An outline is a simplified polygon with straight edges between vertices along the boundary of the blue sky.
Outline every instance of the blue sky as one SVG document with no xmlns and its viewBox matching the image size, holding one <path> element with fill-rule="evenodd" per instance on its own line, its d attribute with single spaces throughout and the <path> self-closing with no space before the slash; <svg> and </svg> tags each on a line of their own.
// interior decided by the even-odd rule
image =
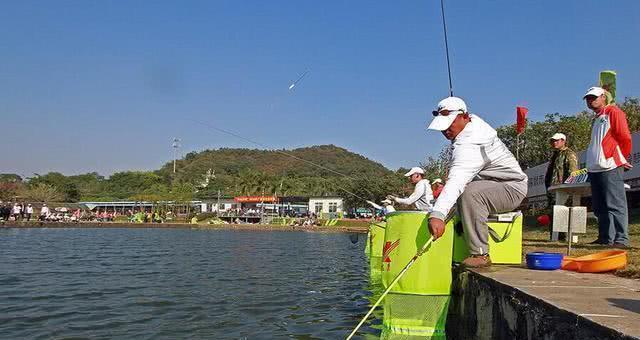
<svg viewBox="0 0 640 340">
<path fill-rule="evenodd" d="M 440 134 L 424 129 L 435 103 L 448 94 L 439 0 L 406 1 L 61 1 L 52 2 L 18 1 L 0 3 L 0 155 L 0 172 L 13 172 L 25 175 L 55 171 L 72 174 L 96 171 L 108 175 L 115 171 L 156 169 L 171 158 L 171 138 L 182 138 L 182 153 L 209 148 L 255 146 L 203 126 L 197 120 L 233 131 L 277 149 L 334 143 L 394 168 L 413 166 L 430 155 L 437 154 L 446 141 Z M 534 121 L 551 112 L 574 113 L 583 109 L 581 94 L 596 82 L 598 71 L 611 68 L 618 72 L 618 96 L 640 96 L 640 70 L 638 66 L 640 26 L 640 2 L 636 1 L 446 1 L 455 94 L 465 98 L 471 111 L 480 115 L 496 127 L 515 120 L 515 105 L 526 104 Z M 310 72 L 292 92 L 287 86 L 308 68 Z"/>
</svg>

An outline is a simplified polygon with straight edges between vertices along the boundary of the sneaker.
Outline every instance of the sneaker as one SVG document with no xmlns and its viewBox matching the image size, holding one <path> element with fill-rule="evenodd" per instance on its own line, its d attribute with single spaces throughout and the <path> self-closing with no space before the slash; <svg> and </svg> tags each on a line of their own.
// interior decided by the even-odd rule
<svg viewBox="0 0 640 340">
<path fill-rule="evenodd" d="M 472 255 L 468 257 L 462 261 L 462 265 L 467 268 L 479 268 L 491 266 L 491 260 L 488 254 L 484 254 L 486 255 Z"/>
<path fill-rule="evenodd" d="M 609 243 L 604 242 L 601 240 L 599 239 L 597 239 L 591 242 L 589 242 L 589 244 L 594 245 L 605 245 Z"/>
<path fill-rule="evenodd" d="M 612 248 L 616 248 L 625 249 L 630 248 L 630 246 L 625 244 L 619 243 L 615 243 L 611 245 Z"/>
</svg>

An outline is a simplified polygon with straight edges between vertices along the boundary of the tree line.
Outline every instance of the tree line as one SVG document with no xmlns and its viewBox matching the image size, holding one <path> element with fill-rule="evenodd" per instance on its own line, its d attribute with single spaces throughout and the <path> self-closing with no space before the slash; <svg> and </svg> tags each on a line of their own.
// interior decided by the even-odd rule
<svg viewBox="0 0 640 340">
<path fill-rule="evenodd" d="M 287 150 L 220 149 L 189 153 L 177 163 L 177 172 L 173 174 L 173 165 L 169 161 L 160 169 L 153 171 L 130 171 L 116 172 L 107 178 L 95 172 L 70 176 L 55 172 L 23 178 L 14 174 L 0 175 L 0 200 L 21 200 L 39 202 L 116 201 L 121 200 L 152 201 L 186 201 L 194 199 L 215 199 L 219 196 L 226 197 L 250 195 L 305 196 L 337 196 L 344 197 L 348 206 L 361 206 L 365 200 L 381 201 L 388 193 L 404 189 L 405 181 L 400 173 L 390 171 L 382 165 L 345 149 L 330 145 Z"/>
</svg>

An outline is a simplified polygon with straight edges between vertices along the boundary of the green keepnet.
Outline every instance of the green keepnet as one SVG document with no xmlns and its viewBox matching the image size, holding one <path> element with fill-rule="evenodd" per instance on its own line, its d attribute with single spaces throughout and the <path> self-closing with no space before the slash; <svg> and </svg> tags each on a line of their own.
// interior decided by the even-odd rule
<svg viewBox="0 0 640 340">
<path fill-rule="evenodd" d="M 387 220 L 385 236 L 385 242 L 383 246 L 382 278 L 384 287 L 388 286 L 430 237 L 428 226 L 428 213 L 416 211 L 399 211 L 387 215 Z M 404 275 L 392 289 L 391 293 L 398 293 L 424 295 L 448 295 L 450 292 L 452 277 L 451 269 L 453 240 L 453 223 L 449 222 L 446 226 L 445 233 L 436 241 L 427 250 Z"/>
<path fill-rule="evenodd" d="M 400 339 L 429 339 L 433 340 L 446 339 L 445 329 L 450 296 L 446 295 L 414 295 L 391 293 L 385 298 L 384 309 L 383 329 L 381 339 L 391 340 Z"/>
<path fill-rule="evenodd" d="M 385 232 L 386 222 L 376 222 L 370 224 L 365 249 L 365 253 L 370 257 L 382 257 L 382 250 L 384 243 L 384 236 Z"/>
<path fill-rule="evenodd" d="M 371 281 L 376 283 L 377 284 L 382 288 L 382 258 L 380 257 L 371 256 L 369 259 L 370 271 L 370 275 Z"/>
</svg>

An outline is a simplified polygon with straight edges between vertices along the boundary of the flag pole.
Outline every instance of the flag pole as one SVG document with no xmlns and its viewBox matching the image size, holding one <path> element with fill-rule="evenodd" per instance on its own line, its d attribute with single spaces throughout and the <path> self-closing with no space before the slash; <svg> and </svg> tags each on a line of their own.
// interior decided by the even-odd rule
<svg viewBox="0 0 640 340">
<path fill-rule="evenodd" d="M 526 128 L 526 117 L 528 110 L 526 107 L 516 106 L 516 124 L 515 128 L 516 136 L 516 158 L 519 162 L 519 159 L 520 135 L 523 134 Z"/>
<path fill-rule="evenodd" d="M 516 158 L 519 162 L 519 138 L 520 134 L 517 134 L 516 137 Z"/>
</svg>

